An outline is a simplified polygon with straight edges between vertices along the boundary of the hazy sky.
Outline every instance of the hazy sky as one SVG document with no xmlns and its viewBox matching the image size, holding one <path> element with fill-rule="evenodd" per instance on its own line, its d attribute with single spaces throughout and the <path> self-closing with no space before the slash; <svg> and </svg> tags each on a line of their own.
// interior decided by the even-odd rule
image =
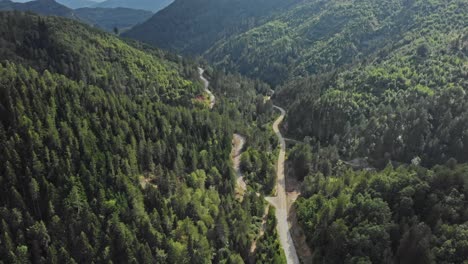
<svg viewBox="0 0 468 264">
<path fill-rule="evenodd" d="M 32 0 L 12 0 L 10 1 L 23 3 L 27 2 L 34 1 Z M 89 1 L 98 2 L 102 2 L 106 0 L 91 0 Z M 61 2 L 59 1 L 55 0 L 58 2 Z"/>
</svg>

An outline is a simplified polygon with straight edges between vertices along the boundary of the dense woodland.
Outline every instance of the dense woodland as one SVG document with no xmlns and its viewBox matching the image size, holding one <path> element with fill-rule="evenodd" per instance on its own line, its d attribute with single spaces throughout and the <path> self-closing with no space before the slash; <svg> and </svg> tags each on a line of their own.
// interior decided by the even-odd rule
<svg viewBox="0 0 468 264">
<path fill-rule="evenodd" d="M 430 13 L 431 19 L 421 19 L 413 28 L 396 41 L 388 44 L 385 49 L 381 50 L 366 60 L 349 67 L 341 68 L 333 72 L 294 80 L 283 85 L 276 97 L 284 104 L 290 107 L 287 120 L 288 133 L 296 138 L 310 137 L 324 146 L 333 144 L 343 158 L 368 157 L 375 166 L 382 168 L 390 161 L 409 163 L 415 158 L 419 158 L 422 165 L 430 167 L 436 164 L 442 164 L 452 157 L 461 162 L 468 162 L 468 128 L 467 124 L 468 112 L 466 92 L 468 88 L 468 30 L 468 5 L 455 1 L 445 7 L 441 1 L 433 6 L 440 12 Z"/>
<path fill-rule="evenodd" d="M 303 196 L 297 202 L 298 217 L 307 235 L 307 241 L 314 251 L 314 262 L 327 263 L 465 263 L 468 256 L 468 216 L 467 199 L 468 195 L 467 164 L 458 165 L 454 159 L 444 165 L 439 165 L 429 169 L 414 165 L 396 168 L 390 165 L 381 172 L 361 171 L 353 171 L 343 164 L 337 164 L 332 174 L 327 176 L 321 171 L 313 172 L 315 168 L 305 177 L 302 189 Z"/>
<path fill-rule="evenodd" d="M 237 31 L 223 32 L 223 37 L 209 47 L 190 51 L 201 53 L 216 66 L 263 80 L 277 87 L 274 97 L 277 103 L 289 110 L 283 130 L 287 136 L 303 142 L 288 152 L 288 174 L 303 182 L 301 188 L 302 194 L 296 205 L 299 221 L 304 230 L 316 263 L 464 263 L 468 258 L 467 236 L 468 146 L 468 5 L 463 0 L 387 0 L 331 1 L 307 0 L 290 3 L 264 15 L 248 27 L 242 26 L 250 20 L 238 16 L 231 21 Z M 182 49 L 164 37 L 159 40 L 164 47 Z M 246 154 L 244 165 L 246 170 L 252 161 Z M 189 27 L 186 31 L 197 32 L 197 27 Z M 165 36 L 155 29 L 156 36 Z M 182 16 L 194 16 L 185 12 Z"/>
<path fill-rule="evenodd" d="M 465 3 L 454 1 L 414 2 L 407 14 L 417 10 L 417 14 L 406 28 L 410 28 L 393 41 L 380 48 L 364 59 L 354 58 L 357 62 L 342 67 L 335 63 L 335 69 L 303 78 L 294 78 L 282 85 L 275 96 L 280 103 L 289 107 L 285 130 L 291 137 L 303 140 L 305 144 L 294 147 L 289 156 L 290 174 L 303 181 L 302 196 L 297 203 L 298 217 L 306 233 L 307 241 L 314 252 L 314 261 L 324 263 L 462 263 L 468 259 L 466 240 L 468 173 L 466 164 L 468 160 L 467 63 L 468 54 L 467 7 Z"/>
<path fill-rule="evenodd" d="M 204 56 L 214 67 L 205 66 L 218 102 L 213 110 L 209 110 L 194 62 L 140 43 L 121 39 L 69 20 L 18 13 L 0 13 L 0 191 L 1 207 L 0 260 L 6 263 L 26 263 L 27 259 L 42 263 L 118 262 L 199 263 L 241 263 L 250 259 L 260 263 L 285 263 L 278 244 L 273 210 L 266 216 L 265 235 L 259 237 L 265 210 L 263 197 L 272 193 L 274 186 L 277 140 L 271 129 L 274 112 L 269 97 L 288 110 L 283 130 L 284 135 L 299 141 L 288 151 L 287 174 L 302 182 L 301 195 L 294 206 L 316 263 L 466 263 L 468 255 L 468 6 L 464 0 L 359 0 L 251 1 L 177 0 L 172 5 L 126 35 L 172 50 Z M 229 161 L 233 133 L 239 133 L 248 139 L 240 159 L 248 190 L 241 200 L 235 196 L 235 174 Z M 249 254 L 252 242 L 256 240 L 257 254 Z M 232 71 L 255 78 L 249 80 Z"/>
<path fill-rule="evenodd" d="M 298 0 L 238 0 L 234 1 L 228 0 L 177 0 L 172 4 L 159 12 L 146 22 L 136 26 L 124 34 L 124 36 L 140 40 L 157 46 L 166 49 L 189 54 L 200 54 L 207 50 L 215 43 L 229 37 L 243 32 L 263 23 L 266 18 L 270 15 L 280 11 L 284 7 Z"/>
<path fill-rule="evenodd" d="M 205 106 L 194 103 L 193 99 L 204 94 L 198 79 L 196 65 L 173 55 L 137 43 L 127 42 L 73 21 L 55 17 L 45 17 L 15 12 L 0 12 L 0 222 L 0 263 L 92 263 L 242 263 L 250 258 L 249 250 L 259 231 L 266 202 L 253 191 L 247 192 L 241 203 L 234 198 L 235 177 L 230 160 L 231 140 L 234 132 L 244 133 L 249 140 L 249 147 L 259 152 L 272 151 L 277 143 L 268 139 L 274 138 L 261 122 L 270 121 L 271 110 L 266 103 L 258 104 L 265 112 L 255 113 L 257 105 L 249 106 L 248 102 L 256 103 L 257 95 L 267 85 L 237 77 L 214 72 L 211 77 L 215 85 L 223 77 L 234 94 L 242 94 L 243 98 L 226 95 L 212 112 Z M 269 233 L 265 241 L 259 243 L 263 258 L 282 260 L 275 233 Z M 257 173 L 256 178 L 264 179 L 272 176 Z"/>
</svg>

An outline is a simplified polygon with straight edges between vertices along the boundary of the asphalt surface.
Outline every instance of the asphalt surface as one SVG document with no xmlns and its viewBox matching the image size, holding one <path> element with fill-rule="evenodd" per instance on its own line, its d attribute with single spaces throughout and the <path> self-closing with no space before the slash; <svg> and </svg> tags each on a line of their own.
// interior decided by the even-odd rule
<svg viewBox="0 0 468 264">
<path fill-rule="evenodd" d="M 283 122 L 286 112 L 283 108 L 277 106 L 273 106 L 281 112 L 281 116 L 273 123 L 273 129 L 280 143 L 280 150 L 277 167 L 277 197 L 267 197 L 266 199 L 270 204 L 276 208 L 277 228 L 281 245 L 283 248 L 286 258 L 288 264 L 299 264 L 299 260 L 291 235 L 288 220 L 288 211 L 286 187 L 284 168 L 286 145 L 285 141 L 279 129 L 279 125 Z"/>
</svg>

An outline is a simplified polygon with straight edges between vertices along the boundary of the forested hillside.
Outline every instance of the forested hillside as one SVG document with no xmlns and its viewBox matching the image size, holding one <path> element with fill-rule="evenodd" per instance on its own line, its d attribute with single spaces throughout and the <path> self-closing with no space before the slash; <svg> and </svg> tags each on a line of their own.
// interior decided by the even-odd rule
<svg viewBox="0 0 468 264">
<path fill-rule="evenodd" d="M 0 263 L 210 263 L 241 263 L 248 258 L 251 242 L 259 231 L 259 219 L 263 216 L 265 202 L 252 191 L 247 193 L 241 203 L 234 198 L 235 177 L 229 161 L 232 135 L 235 131 L 243 133 L 250 139 L 250 146 L 261 151 L 276 148 L 270 142 L 269 131 L 260 125 L 251 125 L 266 119 L 271 110 L 263 113 L 252 112 L 248 102 L 255 102 L 260 86 L 248 80 L 215 74 L 213 78 L 225 78 L 233 84 L 232 89 L 243 89 L 243 105 L 238 104 L 240 98 L 233 97 L 213 111 L 193 101 L 204 93 L 194 63 L 136 43 L 126 43 L 115 37 L 70 20 L 56 17 L 45 17 L 15 12 L 0 12 L 0 225 Z M 267 242 L 260 244 L 264 259 L 279 255 L 274 234 L 270 234 Z"/>
<path fill-rule="evenodd" d="M 409 35 L 428 34 L 427 30 L 441 29 L 448 23 L 457 22 L 459 30 L 466 26 L 466 3 L 462 0 L 414 1 L 399 0 L 329 1 L 317 0 L 295 1 L 244 1 L 195 1 L 179 0 L 143 24 L 129 31 L 126 36 L 138 39 L 165 48 L 192 54 L 202 54 L 217 66 L 256 78 L 260 78 L 274 85 L 280 84 L 289 79 L 333 71 L 341 67 L 363 61 L 369 61 L 369 57 L 382 56 L 406 41 Z"/>
<path fill-rule="evenodd" d="M 176 0 L 174 3 L 157 13 L 151 19 L 127 32 L 123 35 L 133 38 L 167 49 L 190 54 L 201 54 L 217 42 L 236 34 L 240 33 L 262 23 L 269 15 L 276 12 L 298 0 L 239 0 L 235 1 L 227 0 Z"/>
<path fill-rule="evenodd" d="M 465 263 L 468 258 L 468 7 L 466 0 L 267 0 L 178 0 L 124 35 L 171 50 L 205 57 L 214 67 L 204 64 L 217 103 L 211 111 L 207 106 L 207 95 L 198 79 L 197 66 L 191 61 L 137 42 L 121 39 L 77 22 L 61 18 L 48 18 L 22 13 L 0 12 L 0 243 L 0 263 L 28 263 L 27 259 L 50 263 L 130 262 L 157 263 L 240 263 L 249 259 L 258 263 L 285 262 L 274 228 L 273 211 L 266 214 L 264 196 L 274 194 L 277 139 L 270 127 L 274 117 L 270 97 L 288 111 L 281 132 L 289 138 L 286 168 L 288 180 L 295 177 L 300 195 L 293 207 L 315 263 Z M 239 194 L 230 155 L 233 133 L 241 134 L 247 140 L 241 155 L 241 169 L 247 186 L 245 194 Z M 263 221 L 268 234 L 260 236 Z"/>
<path fill-rule="evenodd" d="M 303 197 L 298 200 L 297 205 L 299 221 L 303 224 L 309 243 L 314 250 L 314 263 L 450 263 L 465 263 L 468 257 L 468 231 L 467 182 L 468 168 L 466 164 L 458 165 L 453 161 L 443 166 L 437 166 L 429 170 L 414 165 L 395 169 L 391 166 L 380 172 L 355 172 L 342 168 L 328 177 L 320 173 L 308 176 L 303 185 Z"/>
<path fill-rule="evenodd" d="M 327 66 L 316 71 L 306 67 L 302 78 L 290 77 L 275 95 L 277 101 L 289 108 L 285 129 L 290 137 L 303 140 L 305 144 L 295 147 L 289 155 L 289 174 L 302 181 L 302 196 L 296 204 L 299 221 L 305 229 L 307 241 L 313 250 L 315 262 L 336 263 L 463 263 L 468 257 L 466 243 L 468 173 L 466 167 L 468 148 L 468 97 L 468 30 L 468 6 L 462 1 L 409 2 L 398 19 L 388 20 L 399 26 L 399 31 L 379 44 L 375 43 L 369 46 L 353 44 L 357 53 L 327 44 L 327 52 L 314 52 L 310 63 Z M 323 59 L 334 59 L 323 54 L 341 54 L 340 58 L 348 60 L 342 67 L 338 60 L 320 64 Z M 359 29 L 348 36 L 359 36 Z"/>
<path fill-rule="evenodd" d="M 390 160 L 407 163 L 418 156 L 424 166 L 444 163 L 450 158 L 455 158 L 462 163 L 468 161 L 467 121 L 468 113 L 466 92 L 468 88 L 467 76 L 468 70 L 467 58 L 468 54 L 468 6 L 460 1 L 451 1 L 451 5 L 444 5 L 442 1 L 432 6 L 423 4 L 418 8 L 432 10 L 399 38 L 362 62 L 324 74 L 294 80 L 285 84 L 276 95 L 282 103 L 290 107 L 287 123 L 289 133 L 297 138 L 311 137 L 319 141 L 323 145 L 335 145 L 344 158 L 367 157 L 378 167 L 384 167 Z"/>
<path fill-rule="evenodd" d="M 237 14 L 230 22 L 235 31 L 215 30 L 216 34 L 210 34 L 211 24 L 203 21 L 223 21 L 210 14 L 205 5 L 204 13 L 209 17 L 186 26 L 188 32 L 196 33 L 190 37 L 182 36 L 171 23 L 197 17 L 187 11 L 171 21 L 171 9 L 156 15 L 147 23 L 145 40 L 167 48 L 202 54 L 219 68 L 242 73 L 278 86 L 273 99 L 288 110 L 284 132 L 290 137 L 303 142 L 294 147 L 288 155 L 287 173 L 301 182 L 301 195 L 295 207 L 299 222 L 304 229 L 306 240 L 313 252 L 314 263 L 464 263 L 468 257 L 466 228 L 468 221 L 468 173 L 467 169 L 468 155 L 468 4 L 463 0 L 408 1 L 398 0 L 328 1 L 308 0 L 296 2 L 251 20 Z M 150 21 L 167 21 L 162 28 L 151 31 Z M 204 26 L 210 39 L 198 33 Z M 200 46 L 199 36 L 208 41 Z"/>
<path fill-rule="evenodd" d="M 260 26 L 216 44 L 206 54 L 207 58 L 222 67 L 237 70 L 247 75 L 259 77 L 273 84 L 278 84 L 288 79 L 307 75 L 332 71 L 343 65 L 369 60 L 369 56 L 374 57 L 375 52 L 379 52 L 379 57 L 384 57 L 389 52 L 406 42 L 411 41 L 418 35 L 426 36 L 431 31 L 437 30 L 450 31 L 459 31 L 466 26 L 466 2 L 461 0 L 451 1 L 444 0 L 438 1 L 413 1 L 395 0 L 377 1 L 373 0 L 357 1 L 331 1 L 309 0 L 296 5 Z"/>
<path fill-rule="evenodd" d="M 43 15 L 50 15 L 59 16 L 78 19 L 73 12 L 73 10 L 63 5 L 58 3 L 53 0 L 39 0 L 31 1 L 24 3 L 18 3 L 8 0 L 0 0 L 0 10 L 11 11 L 13 10 L 34 12 Z"/>
<path fill-rule="evenodd" d="M 88 7 L 86 8 L 81 8 L 74 10 L 77 16 L 83 21 L 100 28 L 110 32 L 113 32 L 115 28 L 121 32 L 128 29 L 149 19 L 153 14 L 149 11 L 126 8 L 92 8 Z"/>
<path fill-rule="evenodd" d="M 149 11 L 126 8 L 94 8 L 90 7 L 84 8 L 79 8 L 74 10 L 53 0 L 35 0 L 24 3 L 18 3 L 7 0 L 0 0 L 0 10 L 7 11 L 13 11 L 13 10 L 26 12 L 27 11 L 36 13 L 42 15 L 67 17 L 77 20 L 107 31 L 112 32 L 116 29 L 120 32 L 145 21 L 151 17 L 152 13 Z"/>
</svg>

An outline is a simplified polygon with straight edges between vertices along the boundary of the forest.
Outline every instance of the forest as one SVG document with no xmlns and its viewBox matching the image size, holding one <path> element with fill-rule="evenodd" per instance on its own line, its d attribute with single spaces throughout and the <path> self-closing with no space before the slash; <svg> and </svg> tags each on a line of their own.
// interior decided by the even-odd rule
<svg viewBox="0 0 468 264">
<path fill-rule="evenodd" d="M 45 17 L 19 12 L 0 12 L 0 218 L 1 222 L 0 245 L 0 263 L 242 263 L 251 257 L 250 245 L 258 235 L 266 204 L 262 196 L 257 197 L 254 181 L 273 177 L 264 170 L 252 168 L 256 173 L 252 177 L 252 187 L 241 202 L 235 198 L 235 175 L 229 158 L 233 132 L 243 133 L 249 140 L 249 148 L 258 152 L 276 148 L 266 124 L 271 118 L 271 106 L 256 100 L 269 85 L 236 76 L 229 76 L 211 70 L 211 78 L 215 84 L 224 79 L 234 94 L 242 94 L 243 98 L 226 95 L 223 102 L 212 111 L 202 105 L 193 104 L 193 98 L 204 94 L 195 62 L 131 41 L 126 41 L 74 21 L 56 17 Z M 262 259 L 281 258 L 275 232 L 271 232 L 257 243 Z M 256 112 L 257 107 L 264 109 L 262 113 Z"/>
<path fill-rule="evenodd" d="M 227 32 L 213 44 L 189 52 L 201 54 L 217 68 L 236 72 L 268 82 L 275 90 L 273 101 L 288 110 L 283 132 L 288 137 L 302 142 L 289 150 L 287 173 L 301 182 L 301 196 L 295 205 L 299 222 L 302 226 L 315 263 L 464 263 L 468 257 L 466 242 L 468 173 L 466 165 L 468 161 L 468 81 L 468 7 L 464 1 L 437 0 L 433 1 L 366 0 L 360 1 L 294 1 L 269 11 L 254 21 L 238 16 L 231 21 L 235 29 Z M 164 37 L 158 40 L 165 47 L 188 51 Z M 246 157 L 244 163 L 247 170 L 253 160 Z M 152 21 L 165 18 L 156 14 Z M 164 36 L 155 29 L 154 34 Z"/>
<path fill-rule="evenodd" d="M 298 217 L 307 235 L 307 242 L 314 249 L 313 262 L 331 263 L 465 263 L 468 256 L 467 244 L 468 235 L 467 180 L 468 168 L 467 164 L 459 164 L 453 159 L 446 164 L 435 166 L 428 170 L 416 164 L 395 168 L 391 165 L 380 171 L 354 171 L 339 161 L 333 168 L 333 173 L 327 176 L 325 171 L 313 167 L 305 178 L 302 187 L 302 196 L 297 202 Z"/>
<path fill-rule="evenodd" d="M 123 35 L 137 40 L 120 38 L 72 20 L 14 12 L 0 12 L 0 263 L 246 263 L 285 263 L 286 259 L 279 243 L 274 208 L 267 205 L 264 198 L 275 194 L 276 164 L 279 146 L 271 125 L 277 116 L 272 103 L 288 110 L 280 132 L 289 139 L 285 170 L 288 178 L 297 180 L 299 196 L 292 206 L 314 263 L 466 263 L 468 256 L 468 8 L 465 0 L 320 0 L 254 1 L 176 0 L 173 4 Z M 240 167 L 247 186 L 245 194 L 239 195 L 230 156 L 234 132 L 247 139 L 241 155 Z M 210 82 L 210 89 L 216 96 L 216 105 L 211 110 L 197 70 L 197 66 L 203 67 Z M 179 52 L 196 58 L 183 57 L 171 52 Z"/>
<path fill-rule="evenodd" d="M 124 36 L 155 45 L 161 48 L 185 54 L 201 54 L 208 49 L 215 43 L 229 37 L 243 32 L 257 25 L 262 24 L 270 15 L 282 10 L 282 8 L 298 0 L 238 0 L 234 1 L 228 0 L 178 0 L 166 8 L 155 14 L 152 18 L 124 33 Z"/>
<path fill-rule="evenodd" d="M 301 196 L 295 206 L 309 245 L 312 249 L 314 262 L 327 263 L 464 263 L 468 257 L 466 242 L 468 173 L 468 133 L 467 76 L 468 41 L 466 5 L 455 1 L 447 4 L 443 1 L 429 3 L 416 3 L 413 7 L 431 18 L 421 17 L 398 39 L 387 44 L 364 59 L 355 58 L 352 64 L 341 66 L 334 64 L 333 69 L 309 75 L 303 78 L 292 78 L 280 87 L 275 97 L 281 104 L 290 107 L 284 129 L 287 135 L 304 142 L 291 149 L 289 156 L 289 175 L 302 181 Z M 424 9 L 432 11 L 424 13 Z"/>
</svg>

